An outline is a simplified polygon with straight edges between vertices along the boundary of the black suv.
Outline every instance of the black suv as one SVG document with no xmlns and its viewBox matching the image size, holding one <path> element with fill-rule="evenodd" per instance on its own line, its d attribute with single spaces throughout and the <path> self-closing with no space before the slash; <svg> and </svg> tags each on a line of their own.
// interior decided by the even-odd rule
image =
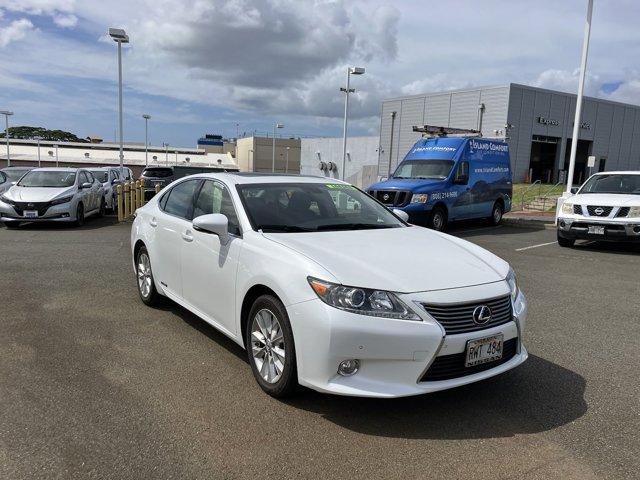
<svg viewBox="0 0 640 480">
<path fill-rule="evenodd" d="M 141 177 L 144 181 L 145 197 L 153 197 L 155 194 L 156 185 L 160 185 L 161 189 L 175 180 L 175 176 L 173 167 L 148 166 L 141 172 Z"/>
</svg>

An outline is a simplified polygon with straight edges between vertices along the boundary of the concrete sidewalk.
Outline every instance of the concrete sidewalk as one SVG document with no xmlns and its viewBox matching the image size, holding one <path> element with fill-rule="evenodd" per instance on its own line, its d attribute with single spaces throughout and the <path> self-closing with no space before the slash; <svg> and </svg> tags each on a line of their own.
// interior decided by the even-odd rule
<svg viewBox="0 0 640 480">
<path fill-rule="evenodd" d="M 504 215 L 503 219 L 503 223 L 510 226 L 528 228 L 542 228 L 555 229 L 555 215 L 548 212 L 529 212 L 517 211 L 515 212 L 510 212 Z"/>
</svg>

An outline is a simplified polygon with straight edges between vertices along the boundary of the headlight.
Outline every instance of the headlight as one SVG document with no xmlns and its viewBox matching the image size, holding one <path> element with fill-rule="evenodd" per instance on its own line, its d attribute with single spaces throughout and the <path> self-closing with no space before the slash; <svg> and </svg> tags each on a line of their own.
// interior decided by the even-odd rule
<svg viewBox="0 0 640 480">
<path fill-rule="evenodd" d="M 333 307 L 353 313 L 379 317 L 421 321 L 420 317 L 409 309 L 395 294 L 386 291 L 344 286 L 308 277 L 311 287 L 321 300 Z"/>
<path fill-rule="evenodd" d="M 574 205 L 571 203 L 566 202 L 562 204 L 561 210 L 563 214 L 573 214 L 573 209 Z"/>
<path fill-rule="evenodd" d="M 409 203 L 427 203 L 428 199 L 428 194 L 423 193 L 421 194 L 413 194 L 411 198 L 411 202 Z"/>
<path fill-rule="evenodd" d="M 627 216 L 630 217 L 640 217 L 640 206 L 635 206 L 637 207 L 631 207 L 629 211 Z"/>
<path fill-rule="evenodd" d="M 15 203 L 15 202 L 7 197 L 3 194 L 4 195 L 0 195 L 0 200 L 5 203 L 12 205 L 16 204 Z"/>
<path fill-rule="evenodd" d="M 64 197 L 51 201 L 51 205 L 57 205 L 67 203 L 71 201 L 73 197 L 74 196 L 66 196 L 68 197 Z"/>
<path fill-rule="evenodd" d="M 515 273 L 511 268 L 506 278 L 506 282 L 508 283 L 512 300 L 514 303 L 518 295 L 519 290 L 518 288 L 517 281 Z"/>
</svg>

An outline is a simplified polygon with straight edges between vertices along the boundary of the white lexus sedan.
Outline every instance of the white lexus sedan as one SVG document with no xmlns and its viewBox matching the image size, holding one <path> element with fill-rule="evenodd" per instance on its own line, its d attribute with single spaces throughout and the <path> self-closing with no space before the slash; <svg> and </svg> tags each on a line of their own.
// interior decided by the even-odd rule
<svg viewBox="0 0 640 480">
<path fill-rule="evenodd" d="M 97 181 L 88 170 L 74 168 L 37 168 L 29 171 L 21 177 L 19 181 L 0 196 L 0 219 L 8 229 L 17 227 L 23 222 L 72 222 L 78 225 L 82 225 L 86 217 L 93 215 L 102 215 L 105 209 L 104 192 L 102 184 Z"/>
<path fill-rule="evenodd" d="M 133 264 L 142 301 L 151 306 L 165 296 L 193 312 L 246 349 L 253 373 L 262 390 L 278 398 L 292 392 L 299 384 L 321 392 L 368 397 L 398 397 L 432 392 L 475 382 L 512 369 L 528 359 L 522 340 L 527 311 L 526 301 L 508 264 L 489 252 L 464 240 L 409 224 L 361 190 L 342 182 L 317 177 L 231 173 L 191 175 L 172 183 L 136 212 L 131 233 Z"/>
<path fill-rule="evenodd" d="M 640 242 L 640 171 L 623 171 L 619 172 L 603 172 L 591 176 L 576 193 L 565 201 L 558 216 L 557 239 L 560 247 L 572 247 L 576 240 Z"/>
</svg>

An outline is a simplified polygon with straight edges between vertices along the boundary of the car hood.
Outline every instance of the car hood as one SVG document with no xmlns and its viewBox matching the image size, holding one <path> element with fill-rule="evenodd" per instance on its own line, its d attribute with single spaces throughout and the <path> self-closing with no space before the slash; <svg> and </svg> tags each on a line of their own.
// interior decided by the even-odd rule
<svg viewBox="0 0 640 480">
<path fill-rule="evenodd" d="M 448 289 L 496 282 L 506 278 L 509 268 L 507 263 L 484 249 L 463 240 L 417 226 L 374 230 L 294 233 L 265 233 L 264 236 L 289 248 L 311 259 L 325 268 L 341 283 L 345 285 L 387 290 L 404 293 Z"/>
<path fill-rule="evenodd" d="M 577 194 L 567 199 L 567 202 L 583 205 L 604 206 L 640 206 L 640 195 L 626 194 Z"/>
<path fill-rule="evenodd" d="M 419 191 L 423 191 L 427 192 L 434 189 L 443 188 L 446 183 L 446 180 L 438 179 L 392 179 L 373 184 L 366 189 L 369 190 L 409 190 L 413 192 Z"/>
<path fill-rule="evenodd" d="M 73 194 L 74 187 L 23 187 L 15 185 L 9 189 L 5 195 L 12 200 L 20 202 L 47 202 L 59 197 Z"/>
</svg>

